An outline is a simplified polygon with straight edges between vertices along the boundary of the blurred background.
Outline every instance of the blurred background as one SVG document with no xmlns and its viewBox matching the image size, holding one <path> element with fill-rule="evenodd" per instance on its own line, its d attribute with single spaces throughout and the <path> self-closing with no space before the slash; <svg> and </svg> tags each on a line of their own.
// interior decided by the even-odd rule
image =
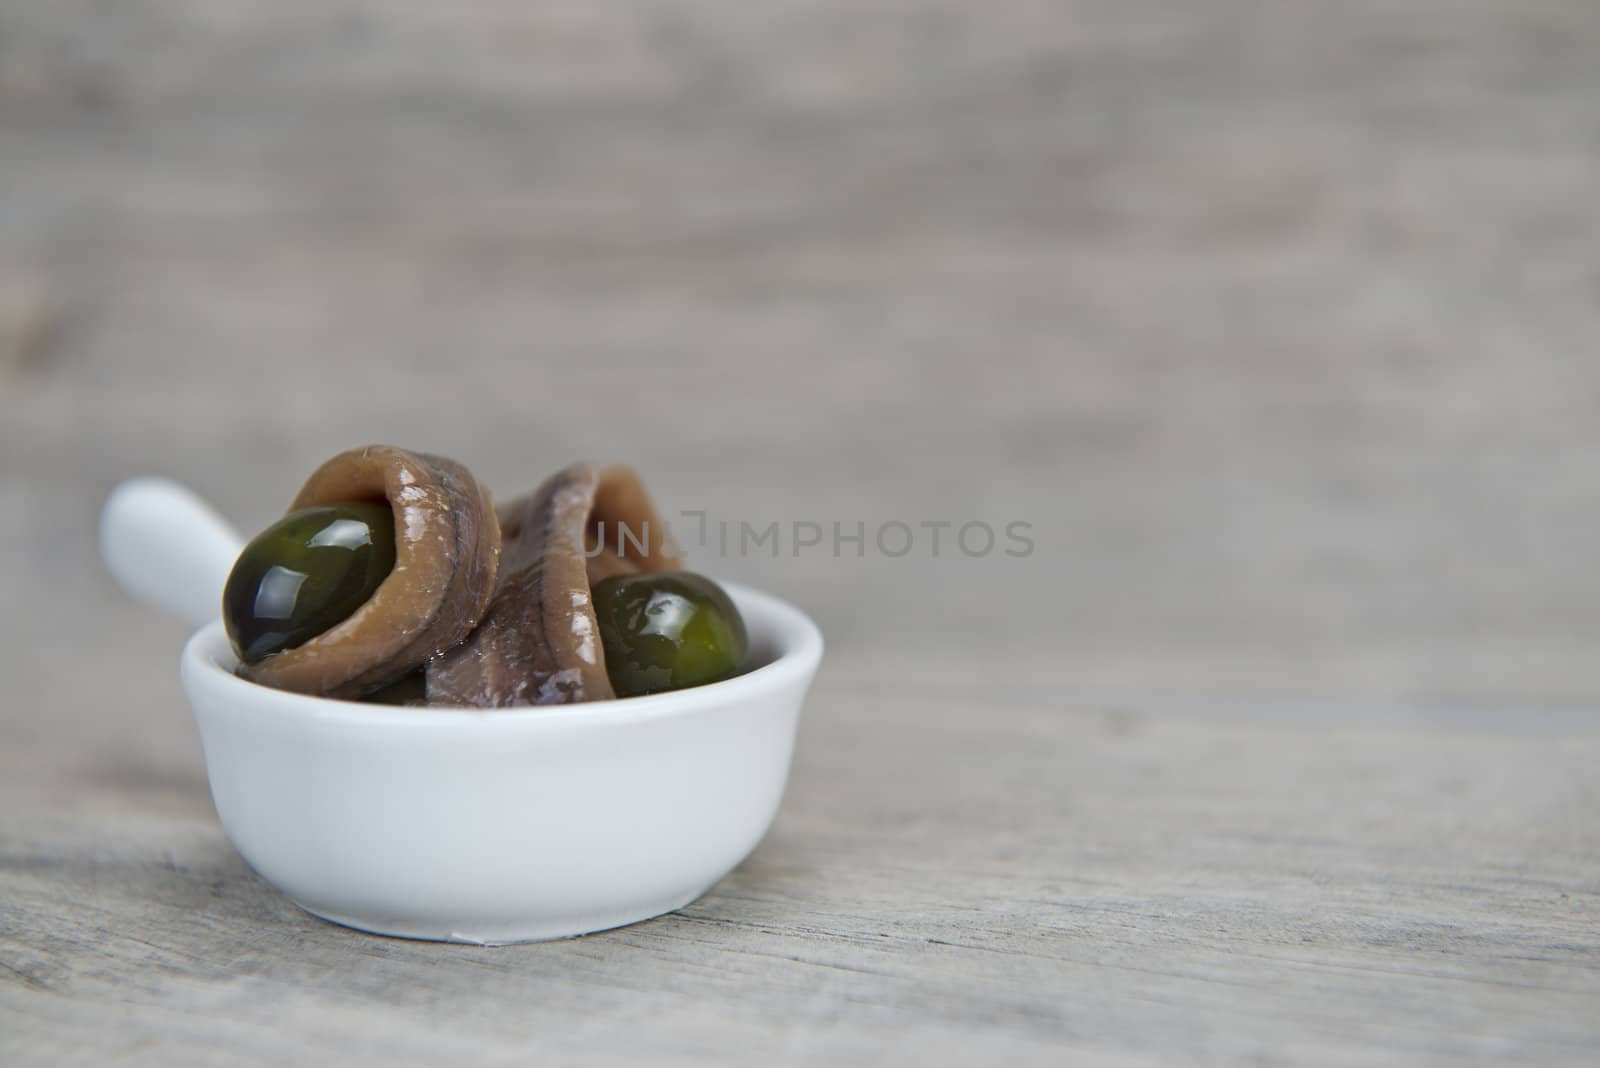
<svg viewBox="0 0 1600 1068">
<path fill-rule="evenodd" d="M 344 447 L 380 440 L 459 457 L 504 497 L 576 458 L 635 463 L 664 507 L 753 522 L 1029 521 L 1036 551 L 1026 558 L 911 555 L 696 556 L 696 567 L 782 592 L 815 613 L 832 643 L 824 687 L 1001 686 L 1071 694 L 1257 695 L 1311 700 L 1581 702 L 1600 700 L 1600 584 L 1592 564 L 1600 519 L 1600 7 L 1586 0 L 897 2 L 879 4 L 278 2 L 0 3 L 0 595 L 0 656 L 12 740 L 94 724 L 102 745 L 164 737 L 192 765 L 196 751 L 172 668 L 182 629 L 126 601 L 101 573 L 92 543 L 98 504 L 120 478 L 156 472 L 188 481 L 249 532 L 279 514 L 313 465 Z M 105 724 L 106 697 L 128 714 Z"/>
</svg>

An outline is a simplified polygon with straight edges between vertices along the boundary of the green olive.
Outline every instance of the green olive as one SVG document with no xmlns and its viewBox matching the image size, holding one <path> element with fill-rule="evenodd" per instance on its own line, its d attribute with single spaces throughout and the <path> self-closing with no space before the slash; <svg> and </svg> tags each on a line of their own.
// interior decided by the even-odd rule
<svg viewBox="0 0 1600 1068">
<path fill-rule="evenodd" d="M 381 503 L 357 503 L 309 508 L 286 515 L 252 540 L 238 558 L 225 586 L 222 615 L 230 641 L 241 661 L 251 663 L 302 644 L 347 619 L 368 600 L 393 569 L 396 555 L 394 517 L 389 505 Z"/>
<path fill-rule="evenodd" d="M 613 576 L 593 586 L 593 604 L 604 648 L 608 677 L 618 697 L 636 696 L 700 685 L 729 677 L 739 669 L 747 653 L 748 643 L 744 622 L 728 595 L 712 580 L 689 572 L 659 572 Z"/>
</svg>

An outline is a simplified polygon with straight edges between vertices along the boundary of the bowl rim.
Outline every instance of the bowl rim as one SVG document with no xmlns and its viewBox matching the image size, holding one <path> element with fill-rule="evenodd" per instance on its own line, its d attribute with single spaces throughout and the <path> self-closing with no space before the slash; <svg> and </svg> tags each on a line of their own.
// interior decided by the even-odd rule
<svg viewBox="0 0 1600 1068">
<path fill-rule="evenodd" d="M 268 687 L 235 674 L 236 662 L 219 617 L 199 629 L 188 639 L 181 654 L 180 673 L 192 703 L 198 703 L 195 687 L 202 686 L 230 700 L 226 703 L 240 709 L 264 702 L 274 705 L 276 712 L 297 715 L 328 723 L 346 723 L 362 727 L 435 728 L 482 721 L 539 723 L 547 725 L 595 726 L 682 716 L 706 707 L 725 706 L 782 689 L 798 681 L 805 683 L 820 662 L 824 644 L 820 629 L 803 611 L 777 597 L 740 584 L 720 581 L 752 629 L 771 631 L 777 652 L 768 663 L 728 679 L 691 688 L 650 695 L 559 705 L 482 708 L 467 706 L 394 706 L 304 694 Z"/>
</svg>

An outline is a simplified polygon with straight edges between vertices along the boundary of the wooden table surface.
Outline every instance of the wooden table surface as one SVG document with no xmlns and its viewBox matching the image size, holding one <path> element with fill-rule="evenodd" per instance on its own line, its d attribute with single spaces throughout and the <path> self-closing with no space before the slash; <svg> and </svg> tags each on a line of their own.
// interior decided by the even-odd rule
<svg viewBox="0 0 1600 1068">
<path fill-rule="evenodd" d="M 0 712 L 0 1064 L 577 1063 L 1597 1064 L 1600 1054 L 1600 411 L 1600 8 L 1587 0 L 895 2 L 531 4 L 0 2 Z M 777 591 L 812 611 L 829 639 L 779 820 L 754 855 L 704 899 L 665 919 L 569 942 L 488 949 L 364 937 L 306 917 L 247 869 L 218 828 L 174 664 L 183 629 L 127 601 L 98 569 L 93 534 L 98 503 L 119 478 L 161 472 L 191 482 L 248 530 L 276 515 L 318 459 L 369 440 L 457 455 L 507 495 L 574 457 L 635 462 L 667 509 L 757 526 L 908 524 L 913 549 L 699 550 L 696 567 Z M 1029 554 L 933 552 L 923 523 L 1028 523 Z"/>
</svg>

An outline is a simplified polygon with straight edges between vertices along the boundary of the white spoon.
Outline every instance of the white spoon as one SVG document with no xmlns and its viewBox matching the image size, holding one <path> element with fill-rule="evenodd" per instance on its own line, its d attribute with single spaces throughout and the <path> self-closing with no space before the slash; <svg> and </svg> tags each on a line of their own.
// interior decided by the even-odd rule
<svg viewBox="0 0 1600 1068">
<path fill-rule="evenodd" d="M 193 492 L 175 482 L 160 478 L 138 478 L 120 484 L 107 499 L 99 521 L 99 546 L 106 567 L 125 592 L 138 601 L 198 628 L 219 617 L 223 587 L 243 544 L 236 530 Z"/>
<path fill-rule="evenodd" d="M 355 703 L 271 689 L 241 678 L 219 616 L 222 589 L 241 546 L 237 532 L 192 493 L 165 479 L 139 479 L 119 486 L 105 506 L 100 529 L 102 554 L 113 575 L 133 597 L 200 627 L 182 652 L 181 678 L 196 720 L 217 815 L 231 842 L 256 871 L 309 912 L 347 926 L 403 937 L 489 944 L 561 938 L 635 922 L 677 909 L 701 895 L 744 858 L 766 832 L 784 792 L 798 717 L 824 648 L 820 634 L 805 614 L 775 598 L 732 584 L 726 586 L 750 630 L 751 654 L 745 673 L 722 682 L 649 696 L 569 705 L 488 710 Z"/>
</svg>

